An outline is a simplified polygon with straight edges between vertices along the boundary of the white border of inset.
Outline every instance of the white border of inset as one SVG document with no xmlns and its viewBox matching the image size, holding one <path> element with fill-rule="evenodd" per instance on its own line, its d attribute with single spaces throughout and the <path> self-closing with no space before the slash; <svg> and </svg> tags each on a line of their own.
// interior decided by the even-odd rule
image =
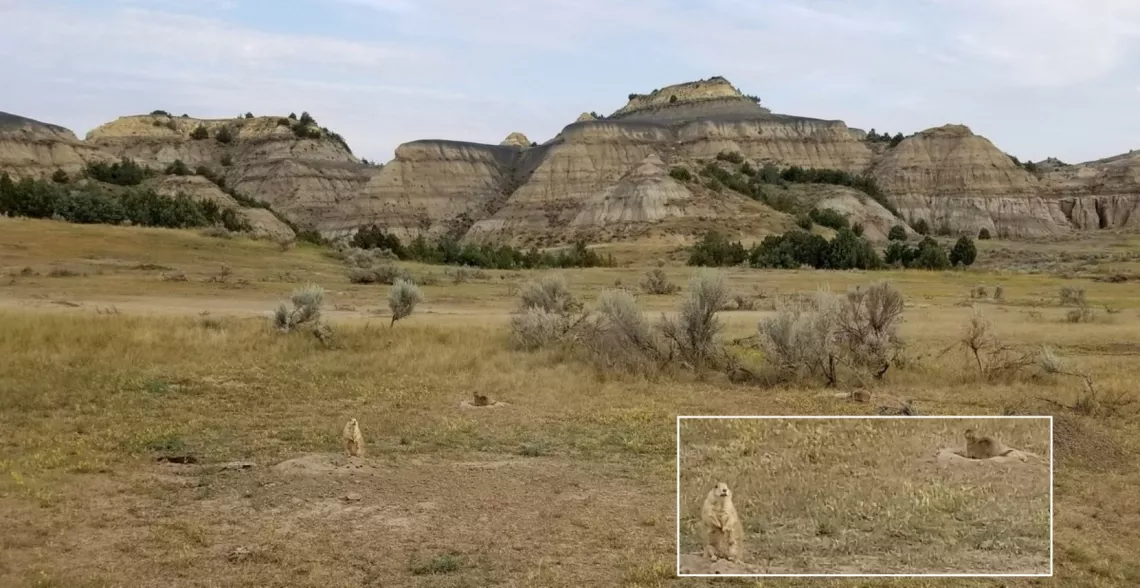
<svg viewBox="0 0 1140 588">
<path fill-rule="evenodd" d="M 1054 496 L 1053 492 L 1054 478 L 1054 442 L 1053 417 L 1049 415 L 1031 416 L 1027 415 L 1009 416 L 979 415 L 899 416 L 866 415 L 800 416 L 727 416 L 697 415 L 695 416 L 677 416 L 676 427 L 676 509 L 675 513 L 676 533 L 676 552 L 675 571 L 678 577 L 744 577 L 748 578 L 767 577 L 972 577 L 1054 577 Z M 716 420 L 731 419 L 812 419 L 816 420 L 839 419 L 902 419 L 909 420 L 924 419 L 928 420 L 967 419 L 1048 419 L 1050 435 L 1049 468 L 1049 491 L 1050 505 L 1049 528 L 1050 541 L 1049 550 L 1049 572 L 1045 574 L 961 574 L 943 573 L 921 574 L 879 574 L 871 573 L 847 574 L 843 573 L 827 574 L 681 574 L 681 543 L 680 539 L 681 525 L 680 469 L 681 447 L 680 429 L 682 419 L 694 419 Z"/>
</svg>

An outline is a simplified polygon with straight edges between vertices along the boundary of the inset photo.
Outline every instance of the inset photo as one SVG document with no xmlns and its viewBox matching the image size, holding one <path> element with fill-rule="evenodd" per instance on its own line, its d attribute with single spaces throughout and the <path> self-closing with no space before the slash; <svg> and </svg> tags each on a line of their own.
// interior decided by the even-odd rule
<svg viewBox="0 0 1140 588">
<path fill-rule="evenodd" d="M 677 421 L 678 464 L 677 479 L 678 575 L 995 576 L 1052 576 L 1052 417 L 679 417 Z"/>
</svg>

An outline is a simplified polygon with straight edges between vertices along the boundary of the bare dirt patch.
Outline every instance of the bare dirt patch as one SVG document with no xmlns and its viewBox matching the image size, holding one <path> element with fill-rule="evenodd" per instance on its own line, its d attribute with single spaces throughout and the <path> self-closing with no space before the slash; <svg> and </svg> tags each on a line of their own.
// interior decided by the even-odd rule
<svg viewBox="0 0 1140 588">
<path fill-rule="evenodd" d="M 284 461 L 273 466 L 274 470 L 283 474 L 304 475 L 325 475 L 329 474 L 350 475 L 376 475 L 380 470 L 369 463 L 366 458 L 358 457 L 351 457 L 335 454 L 311 454 Z"/>
<path fill-rule="evenodd" d="M 247 586 L 243 578 L 258 577 L 260 585 L 351 586 L 571 586 L 555 579 L 569 570 L 592 585 L 605 585 L 613 567 L 623 566 L 630 553 L 659 553 L 673 544 L 667 514 L 672 497 L 665 488 L 647 495 L 644 489 L 653 472 L 623 465 L 505 456 L 475 456 L 468 460 L 362 458 L 359 469 L 340 456 L 308 455 L 266 468 L 224 470 L 217 466 L 151 466 L 124 476 L 88 476 L 89 491 L 78 489 L 56 497 L 52 508 L 45 510 L 22 502 L 4 501 L 6 521 L 0 524 L 6 554 L 0 585 L 21 585 L 20 570 L 44 569 L 67 570 L 55 577 L 65 582 L 84 577 L 130 586 L 197 585 L 195 578 L 210 578 L 210 586 Z M 659 532 L 630 533 L 630 527 L 656 526 Z M 376 475 L 354 475 L 371 470 Z"/>
</svg>

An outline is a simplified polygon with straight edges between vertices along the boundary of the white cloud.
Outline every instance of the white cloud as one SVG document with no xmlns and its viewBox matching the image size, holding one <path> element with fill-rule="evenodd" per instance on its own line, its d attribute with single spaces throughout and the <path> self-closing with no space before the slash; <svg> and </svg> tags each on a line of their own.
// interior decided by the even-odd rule
<svg viewBox="0 0 1140 588">
<path fill-rule="evenodd" d="M 471 124 L 477 111 L 501 112 L 505 107 L 492 99 L 451 91 L 443 83 L 451 63 L 427 48 L 409 48 L 388 43 L 351 41 L 325 36 L 271 33 L 234 25 L 219 20 L 125 6 L 93 13 L 21 1 L 3 12 L 8 33 L 0 38 L 0 55 L 11 65 L 5 75 L 22 91 L 5 93 L 0 108 L 72 128 L 79 134 L 118 116 L 161 108 L 201 116 L 231 116 L 239 112 L 280 113 L 309 110 L 324 124 L 340 131 L 367 158 L 388 159 L 396 143 L 417 138 L 419 132 L 435 131 L 443 138 L 450 130 L 436 128 L 445 121 L 455 133 L 484 136 L 483 123 Z M 431 116 L 416 110 L 433 109 Z"/>
<path fill-rule="evenodd" d="M 362 41 L 339 36 L 335 29 L 294 35 L 226 21 L 245 0 L 92 0 L 80 10 L 56 0 L 0 0 L 6 27 L 0 50 L 15 90 L 4 93 L 0 108 L 74 127 L 78 132 L 118 115 L 161 108 L 207 116 L 308 110 L 341 133 L 367 158 L 388 159 L 397 143 L 420 138 L 450 138 L 496 142 L 511 131 L 523 131 L 536 141 L 546 140 L 582 111 L 616 109 L 627 93 L 712 75 L 723 75 L 779 112 L 843 119 L 855 126 L 908 132 L 950 121 L 964 121 L 1025 159 L 1037 148 L 1077 160 L 1093 140 L 1076 138 L 1093 127 L 1064 117 L 1077 98 L 1096 104 L 1096 115 L 1111 121 L 1131 114 L 1132 83 L 1121 72 L 1135 73 L 1140 42 L 1140 2 L 1125 0 L 797 0 L 481 0 L 282 0 L 299 14 L 315 8 L 351 20 L 356 30 L 375 24 L 377 34 Z M 1044 116 L 1054 120 L 1053 145 L 1044 145 L 1034 127 Z M 1113 146 L 1128 139 L 1122 129 Z"/>
<path fill-rule="evenodd" d="M 388 45 L 337 40 L 329 37 L 269 33 L 235 26 L 213 19 L 133 8 L 119 9 L 106 16 L 92 17 L 75 11 L 36 7 L 17 9 L 5 13 L 6 25 L 11 28 L 0 43 L 0 48 L 13 52 L 19 50 L 30 60 L 55 61 L 60 51 L 81 51 L 85 62 L 90 64 L 101 56 L 128 66 L 134 61 L 162 59 L 186 62 L 204 66 L 284 67 L 300 67 L 306 64 L 371 69 L 408 64 L 413 61 L 423 66 L 433 61 L 429 53 Z M 35 51 L 27 51 L 26 44 L 38 45 Z"/>
<path fill-rule="evenodd" d="M 1140 3 L 1129 0 L 962 0 L 946 4 L 953 7 L 965 21 L 958 38 L 967 52 L 990 67 L 1006 82 L 1034 86 L 1065 86 L 1102 78 L 1122 66 L 1140 51 Z"/>
</svg>

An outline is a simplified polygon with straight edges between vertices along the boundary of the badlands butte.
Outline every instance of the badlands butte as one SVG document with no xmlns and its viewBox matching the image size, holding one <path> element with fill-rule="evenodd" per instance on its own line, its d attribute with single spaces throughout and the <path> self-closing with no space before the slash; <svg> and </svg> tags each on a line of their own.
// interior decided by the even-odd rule
<svg viewBox="0 0 1140 588">
<path fill-rule="evenodd" d="M 918 221 L 972 236 L 984 228 L 997 238 L 1041 237 L 1082 231 L 1140 228 L 1140 152 L 1074 165 L 1053 160 L 1024 165 L 963 125 L 948 125 L 921 131 L 892 143 L 837 121 L 773 113 L 720 76 L 629 96 L 627 105 L 607 116 L 584 114 L 547 142 L 535 143 L 514 131 L 499 145 L 432 139 L 400 144 L 392 161 L 381 166 L 358 159 L 339 135 L 314 123 L 306 133 L 295 132 L 296 120 L 281 116 L 206 120 L 162 113 L 123 117 L 93 129 L 82 141 L 66 128 L 0 113 L 0 170 L 15 176 L 46 178 L 61 169 L 76 178 L 90 162 L 112 162 L 124 157 L 159 170 L 179 159 L 193 169 L 206 165 L 238 194 L 265 202 L 293 225 L 315 229 L 328 238 L 345 235 L 373 223 L 403 238 L 451 236 L 465 240 L 546 246 L 578 240 L 601 242 L 658 238 L 682 243 L 712 228 L 750 240 L 794 227 L 794 213 L 813 207 L 836 209 L 864 226 L 868 237 L 880 240 L 899 219 L 912 226 Z M 805 184 L 768 188 L 793 206 L 774 207 L 729 189 L 716 190 L 698 172 L 708 164 L 727 166 L 716 155 L 737 152 L 753 170 L 767 166 L 833 169 L 874 179 L 885 207 L 863 191 L 839 185 Z M 161 176 L 147 180 L 161 193 L 179 193 L 240 208 L 240 204 L 203 176 Z M 258 232 L 279 238 L 293 231 L 267 210 L 243 209 Z M 692 172 L 687 181 L 679 168 Z"/>
</svg>

